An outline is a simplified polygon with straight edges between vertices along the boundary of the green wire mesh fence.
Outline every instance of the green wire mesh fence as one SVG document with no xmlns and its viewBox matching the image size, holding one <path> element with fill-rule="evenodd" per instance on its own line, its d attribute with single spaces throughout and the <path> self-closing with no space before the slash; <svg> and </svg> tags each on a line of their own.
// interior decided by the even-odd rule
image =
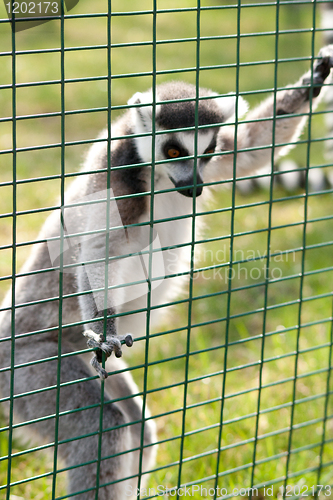
<svg viewBox="0 0 333 500">
<path fill-rule="evenodd" d="M 72 352 L 63 351 L 69 327 L 81 337 L 85 322 L 74 313 L 69 325 L 63 321 L 68 298 L 80 295 L 78 290 L 66 290 L 66 270 L 70 265 L 62 255 L 71 228 L 60 226 L 57 292 L 40 302 L 37 295 L 25 303 L 15 297 L 17 285 L 23 277 L 47 275 L 47 269 L 21 269 L 29 254 L 43 239 L 38 230 L 52 211 L 65 212 L 65 190 L 74 179 L 84 179 L 94 170 L 79 171 L 91 144 L 111 143 L 111 123 L 130 106 L 125 104 L 132 95 L 170 80 L 181 80 L 225 94 L 229 93 L 246 98 L 251 106 L 299 78 L 310 67 L 319 49 L 331 37 L 330 2 L 295 0 L 264 2 L 208 0 L 96 0 L 92 2 L 51 2 L 52 14 L 45 11 L 47 2 L 3 2 L 0 23 L 0 109 L 0 190 L 0 293 L 2 299 L 11 288 L 0 313 L 12 316 L 11 336 L 1 334 L 1 351 L 13 346 L 1 370 L 0 499 L 78 499 L 183 497 L 206 498 L 299 498 L 305 496 L 332 498 L 333 477 L 332 278 L 332 219 L 333 207 L 330 144 L 332 130 L 326 128 L 331 111 L 327 104 L 310 113 L 307 128 L 290 154 L 288 168 L 274 170 L 273 165 L 256 174 L 212 183 L 204 187 L 205 209 L 197 209 L 195 196 L 190 213 L 178 217 L 190 219 L 191 239 L 185 246 L 190 250 L 191 269 L 185 273 L 183 290 L 159 306 L 153 303 L 154 290 L 149 288 L 143 313 L 145 329 L 137 333 L 134 346 L 123 354 L 128 367 L 119 366 L 114 377 L 130 373 L 138 386 L 134 392 L 143 399 L 143 410 L 133 423 L 156 423 L 158 448 L 156 462 L 145 470 L 143 456 L 149 447 L 142 429 L 137 443 L 127 446 L 138 454 L 137 488 L 113 497 L 105 497 L 103 467 L 110 455 L 103 445 L 110 432 L 103 419 L 110 405 L 102 383 L 94 405 L 81 398 L 82 405 L 63 408 L 61 396 L 68 389 L 73 393 L 98 382 L 94 372 L 63 381 L 61 369 L 69 360 L 93 354 L 86 344 Z M 95 487 L 81 485 L 69 494 L 66 480 L 69 470 L 94 467 Z M 49 304 L 56 303 L 57 321 L 50 327 L 43 326 L 43 312 L 39 329 L 29 327 L 29 315 L 38 302 L 47 317 Z M 62 421 L 73 427 L 84 411 L 98 420 L 82 434 L 63 438 Z M 85 453 L 69 466 L 60 453 L 67 442 L 88 442 Z M 55 336 L 53 354 L 43 359 L 33 355 L 44 335 Z M 29 404 L 29 400 L 38 402 L 42 416 L 16 417 L 16 409 Z M 22 390 L 19 372 L 28 367 L 38 380 Z M 19 28 L 25 8 L 30 9 L 36 26 Z M 26 331 L 15 330 L 15 315 L 26 311 Z M 132 399 L 132 394 L 115 393 L 114 400 L 120 404 Z M 112 188 L 110 173 L 111 154 L 108 148 L 106 189 Z M 49 393 L 53 395 L 52 411 L 42 412 Z M 108 314 L 106 303 L 103 321 L 133 313 Z M 39 382 L 53 369 L 54 385 Z M 96 437 L 96 455 L 91 454 L 90 439 Z M 130 474 L 130 466 L 119 479 L 108 480 L 120 483 Z M 153 241 L 153 216 L 146 226 Z M 12 29 L 7 12 L 16 8 Z M 150 211 L 153 215 L 156 196 L 150 196 Z M 150 248 L 148 272 L 152 273 L 152 252 Z M 106 125 L 106 136 L 94 139 Z M 160 317 L 156 327 L 150 327 L 154 316 Z M 30 349 L 25 358 L 20 342 Z M 155 103 L 152 134 L 158 140 L 154 121 Z M 108 214 L 112 194 L 106 200 Z M 178 277 L 169 272 L 166 281 Z M 158 162 L 152 161 L 152 169 L 158 168 Z M 154 193 L 154 181 L 148 189 Z"/>
</svg>

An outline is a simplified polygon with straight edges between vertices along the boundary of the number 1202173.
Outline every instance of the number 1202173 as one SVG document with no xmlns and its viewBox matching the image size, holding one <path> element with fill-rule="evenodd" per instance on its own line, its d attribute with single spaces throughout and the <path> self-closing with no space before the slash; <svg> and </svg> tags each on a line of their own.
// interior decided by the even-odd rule
<svg viewBox="0 0 333 500">
<path fill-rule="evenodd" d="M 329 485 L 315 485 L 311 486 L 303 485 L 302 486 L 296 485 L 295 486 L 291 485 L 283 486 L 279 487 L 280 494 L 284 497 L 302 497 L 313 496 L 316 494 L 319 496 L 331 497 L 333 488 Z"/>
<path fill-rule="evenodd" d="M 58 14 L 60 13 L 59 2 L 49 2 L 45 1 L 41 2 L 26 2 L 9 2 L 5 4 L 8 13 L 11 14 L 21 15 L 24 14 L 47 15 Z"/>
</svg>

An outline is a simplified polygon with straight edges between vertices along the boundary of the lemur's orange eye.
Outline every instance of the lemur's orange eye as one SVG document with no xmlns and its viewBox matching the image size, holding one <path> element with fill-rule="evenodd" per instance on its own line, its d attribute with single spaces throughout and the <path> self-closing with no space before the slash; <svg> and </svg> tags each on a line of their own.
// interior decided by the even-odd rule
<svg viewBox="0 0 333 500">
<path fill-rule="evenodd" d="M 167 154 L 169 158 L 175 158 L 179 157 L 180 153 L 180 151 L 178 149 L 174 148 L 170 148 L 167 150 Z"/>
<path fill-rule="evenodd" d="M 212 149 L 207 150 L 206 149 L 205 154 L 212 154 L 216 151 L 215 150 L 213 147 Z"/>
</svg>

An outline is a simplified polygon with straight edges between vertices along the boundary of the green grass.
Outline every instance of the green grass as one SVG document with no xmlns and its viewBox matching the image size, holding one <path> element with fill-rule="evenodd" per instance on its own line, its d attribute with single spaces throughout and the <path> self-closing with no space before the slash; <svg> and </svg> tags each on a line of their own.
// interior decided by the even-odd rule
<svg viewBox="0 0 333 500">
<path fill-rule="evenodd" d="M 267 484 L 285 475 L 293 395 L 295 401 L 289 470 L 296 475 L 287 482 L 292 485 L 308 486 L 333 483 L 332 467 L 324 466 L 333 461 L 333 443 L 328 441 L 322 449 L 322 473 L 319 479 L 315 469 L 320 459 L 329 359 L 332 307 L 332 271 L 319 272 L 332 265 L 331 252 L 332 226 L 333 200 L 331 193 L 308 197 L 306 245 L 315 247 L 305 251 L 303 290 L 303 303 L 299 303 L 300 296 L 305 199 L 301 190 L 291 200 L 279 189 L 275 189 L 271 217 L 271 258 L 269 262 L 271 276 L 282 279 L 270 283 L 265 296 L 264 275 L 269 207 L 269 193 L 265 192 L 244 196 L 237 191 L 235 215 L 234 228 L 235 272 L 230 299 L 230 321 L 226 320 L 228 309 L 228 269 L 231 220 L 231 189 L 223 188 L 207 206 L 218 213 L 200 216 L 206 226 L 204 237 L 215 241 L 199 244 L 194 283 L 189 354 L 187 350 L 188 302 L 172 307 L 156 334 L 150 341 L 148 381 L 148 402 L 158 426 L 160 444 L 157 467 L 149 482 L 150 487 L 177 485 L 181 442 L 185 372 L 188 359 L 188 379 L 182 475 L 181 483 L 195 482 L 213 488 L 217 465 L 217 447 L 221 447 L 218 485 L 229 490 L 250 486 L 251 479 L 263 333 L 266 334 L 263 355 L 262 383 L 254 484 Z M 65 74 L 68 79 L 94 77 L 98 80 L 67 83 L 65 87 L 66 110 L 85 110 L 66 117 L 66 142 L 93 140 L 106 123 L 107 82 L 107 54 L 106 48 L 67 51 L 65 57 Z M 275 55 L 276 10 L 274 5 L 247 7 L 244 1 L 241 17 L 242 34 L 240 58 L 242 63 L 254 63 L 240 68 L 240 91 L 254 93 L 247 97 L 252 105 L 263 97 L 255 91 L 273 88 L 275 64 L 255 64 L 261 61 L 272 61 Z M 201 6 L 222 5 L 229 8 L 202 11 L 201 36 L 223 36 L 227 38 L 201 41 L 200 58 L 201 66 L 234 65 L 236 58 L 237 11 L 229 1 L 203 0 Z M 33 241 L 48 213 L 41 210 L 55 204 L 60 194 L 60 180 L 44 180 L 18 185 L 18 211 L 41 209 L 40 213 L 18 216 L 18 242 Z M 12 481 L 45 476 L 13 487 L 10 493 L 26 500 L 51 498 L 52 458 L 40 450 L 13 458 Z M 60 174 L 60 149 L 56 147 L 17 153 L 17 179 L 35 179 Z M 17 79 L 18 83 L 60 80 L 60 53 L 17 55 Z M 18 88 L 17 95 L 17 115 L 60 112 L 60 84 Z M 18 148 L 60 143 L 60 117 L 21 119 L 17 127 Z M 106 44 L 106 19 L 93 18 L 66 20 L 65 47 L 101 46 Z M 112 43 L 144 42 L 152 39 L 152 15 L 120 16 L 112 19 Z M 152 46 L 118 47 L 112 52 L 112 72 L 114 76 L 152 70 Z M 196 38 L 196 12 L 160 13 L 157 18 L 157 40 Z M 195 67 L 196 41 L 158 44 L 157 51 L 157 70 L 162 71 Z M 17 50 L 34 50 L 60 47 L 60 22 L 54 21 L 17 35 Z M 310 30 L 313 23 L 312 4 L 280 5 L 279 30 Z M 279 35 L 279 58 L 302 58 L 311 55 L 311 32 Z M 148 88 L 152 83 L 151 76 L 112 79 L 112 104 L 123 105 L 134 92 Z M 222 93 L 235 90 L 235 67 L 202 70 L 199 83 Z M 279 64 L 277 83 L 281 86 L 296 80 L 309 65 L 306 61 Z M 66 147 L 65 172 L 77 172 L 89 146 L 77 144 Z M 113 0 L 113 11 L 151 9 L 151 1 Z M 71 13 L 106 12 L 107 1 L 81 2 Z M 12 186 L 0 185 L 0 214 L 12 211 Z M 9 89 L 0 89 L 0 118 L 11 117 L 11 94 Z M 11 149 L 11 125 L 9 121 L 0 123 L 0 149 Z M 11 83 L 11 56 L 0 56 L 1 85 Z M 1 154 L 0 182 L 10 181 L 12 177 L 10 154 Z M 0 218 L 1 245 L 10 244 L 12 218 Z M 1 51 L 11 51 L 11 33 L 8 24 L 0 24 Z M 160 0 L 159 9 L 196 6 L 194 0 Z M 158 82 L 180 78 L 194 83 L 195 71 L 158 75 Z M 321 142 L 311 144 L 311 167 L 324 164 Z M 11 251 L 1 250 L 0 276 L 11 274 Z M 224 357 L 227 361 L 222 439 L 219 444 Z M 328 399 L 326 440 L 332 437 L 333 395 Z M 306 165 L 307 145 L 300 145 L 291 154 L 302 165 Z M 313 119 L 311 137 L 322 137 L 324 132 L 321 116 Z M 128 357 L 133 366 L 144 361 L 143 348 Z M 28 449 L 20 437 L 15 436 L 13 453 Z M 7 435 L 0 435 L 0 455 L 7 455 Z M 6 460 L 0 462 L 0 484 L 6 484 Z M 27 248 L 18 249 L 18 269 L 26 259 Z M 141 390 L 143 382 L 142 369 L 132 372 Z M 65 495 L 64 478 L 59 476 L 57 495 Z M 0 282 L 1 298 L 9 287 L 8 280 Z M 283 484 L 282 479 L 274 484 L 274 498 Z M 321 46 L 321 36 L 316 33 L 316 51 Z M 187 284 L 179 299 L 187 298 Z M 298 379 L 294 382 L 296 360 Z M 298 341 L 299 355 L 295 356 Z M 201 498 L 197 492 L 192 498 Z M 263 32 L 267 35 L 251 36 Z"/>
</svg>

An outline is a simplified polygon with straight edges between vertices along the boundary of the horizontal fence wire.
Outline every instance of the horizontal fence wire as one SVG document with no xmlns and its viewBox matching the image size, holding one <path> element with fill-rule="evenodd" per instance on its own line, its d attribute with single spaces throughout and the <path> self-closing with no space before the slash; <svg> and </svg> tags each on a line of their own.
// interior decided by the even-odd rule
<svg viewBox="0 0 333 500">
<path fill-rule="evenodd" d="M 7 9 L 24 10 L 26 2 L 3 2 L 0 23 L 0 161 L 0 298 L 0 404 L 0 497 L 6 499 L 150 499 L 162 497 L 226 498 L 293 498 L 333 496 L 332 275 L 333 177 L 331 143 L 332 84 L 328 81 L 323 105 L 272 117 L 241 116 L 241 99 L 248 100 L 251 108 L 273 95 L 273 108 L 287 85 L 291 91 L 308 86 L 296 82 L 315 63 L 319 49 L 331 40 L 333 13 L 329 2 L 302 0 L 262 2 L 199 0 L 145 0 L 141 2 L 112 0 L 90 3 L 58 0 L 56 15 L 34 15 L 35 27 L 16 14 L 11 20 Z M 159 127 L 159 113 L 166 101 L 159 98 L 159 85 L 172 79 L 192 83 L 195 97 L 167 100 L 179 109 L 193 103 L 195 111 L 192 126 Z M 179 137 L 193 137 L 193 150 L 180 159 L 193 165 L 193 189 L 185 210 L 179 209 L 189 186 L 161 183 L 162 172 L 180 169 L 179 158 L 165 158 L 159 154 L 160 143 Z M 133 348 L 122 345 L 124 363 L 109 360 L 81 334 L 88 326 L 106 336 L 116 326 L 121 334 L 131 332 L 135 338 Z M 224 123 L 200 124 L 199 106 L 231 97 L 235 98 L 235 117 Z M 233 157 L 225 150 L 201 151 L 201 140 L 213 131 L 227 131 L 233 125 Z M 123 143 L 148 144 L 148 159 L 136 155 L 130 165 L 114 163 L 115 151 Z M 277 130 L 284 119 L 306 119 L 307 126 L 302 136 L 281 141 Z M 111 271 L 137 257 L 146 273 L 110 283 Z M 252 131 L 272 127 L 271 142 L 238 146 L 244 125 Z M 200 179 L 201 165 L 221 159 L 232 167 L 217 179 Z M 265 170 L 239 172 L 240 155 L 271 157 Z M 123 230 L 127 243 L 135 235 L 146 235 L 146 248 L 113 250 Z M 65 194 L 70 184 L 93 191 L 102 177 L 104 190 L 99 199 Z M 110 307 L 110 297 L 127 295 L 137 287 L 145 287 L 144 299 Z M 114 181 L 139 183 L 136 172 L 150 172 L 144 188 L 118 192 Z M 88 362 L 95 355 L 97 365 L 109 371 L 109 378 L 101 381 Z M 126 102 L 133 95 L 151 88 L 151 102 Z M 136 130 L 131 119 L 149 114 L 150 126 Z M 290 146 L 288 165 L 276 159 L 276 149 Z M 156 270 L 156 259 L 162 253 L 170 259 L 170 267 Z M 80 280 L 82 269 L 89 276 L 103 276 L 83 288 Z M 128 207 L 125 220 L 114 218 L 113 207 Z M 89 298 L 103 305 L 87 319 Z M 92 163 L 80 168 L 91 147 L 98 151 Z M 86 241 L 96 243 L 94 255 L 81 251 Z M 46 245 L 51 250 L 44 262 L 36 257 Z M 104 210 L 105 214 L 90 225 L 81 223 Z M 187 253 L 188 267 L 179 268 L 180 255 Z M 174 293 L 163 296 L 161 289 L 170 282 Z M 212 88 L 216 95 L 200 95 L 201 88 Z M 134 217 L 144 203 L 147 217 Z M 190 234 L 177 236 L 186 223 Z M 57 248 L 57 258 L 52 260 L 52 245 Z M 124 114 L 127 126 L 119 125 Z"/>
</svg>

